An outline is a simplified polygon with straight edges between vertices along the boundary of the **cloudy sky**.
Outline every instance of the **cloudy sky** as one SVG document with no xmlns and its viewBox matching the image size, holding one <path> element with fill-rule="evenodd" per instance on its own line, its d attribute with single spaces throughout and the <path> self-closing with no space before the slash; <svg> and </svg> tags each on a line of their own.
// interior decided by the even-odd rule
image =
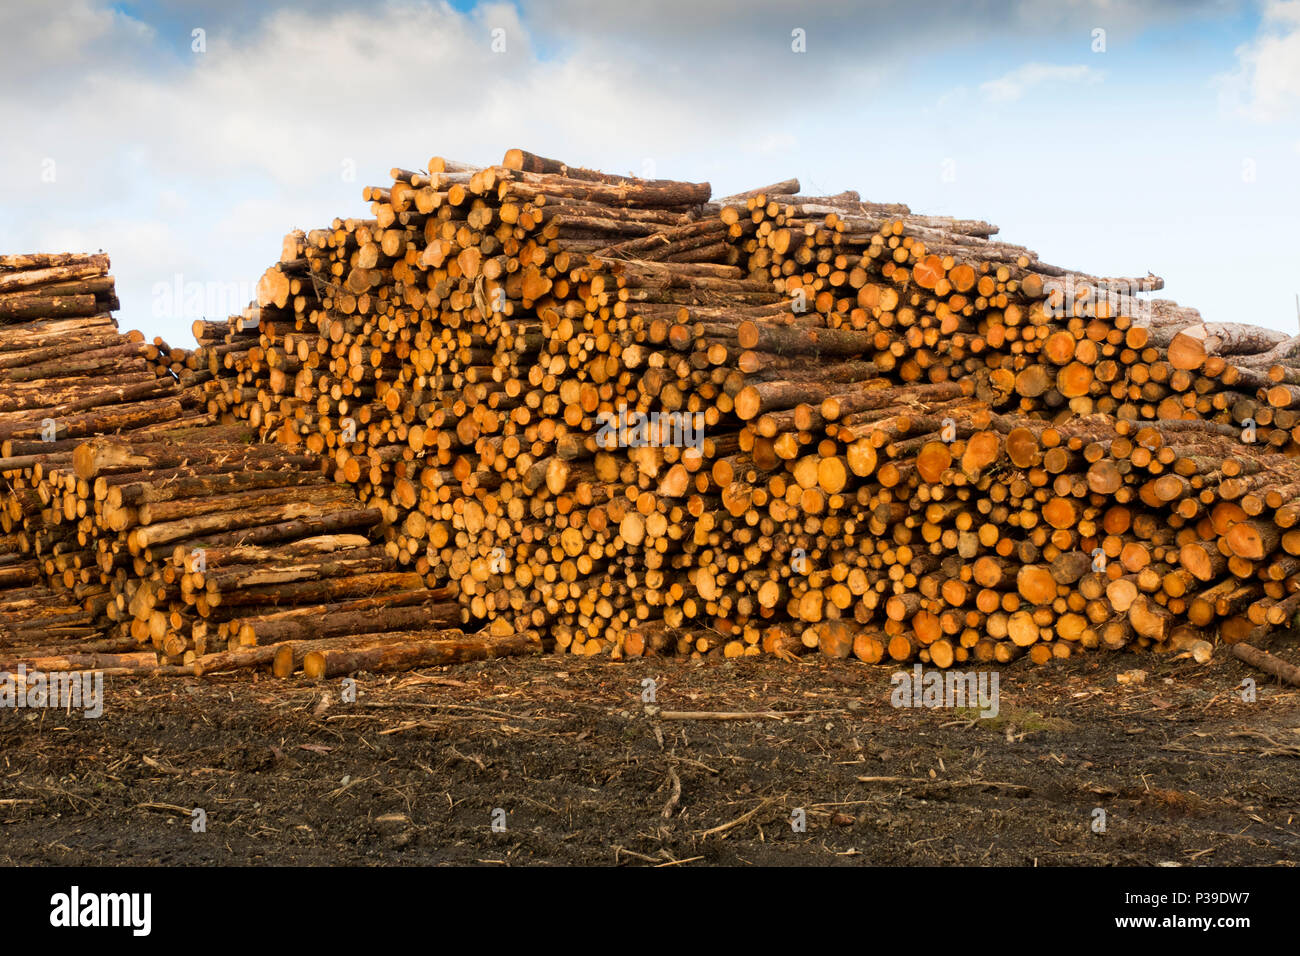
<svg viewBox="0 0 1300 956">
<path fill-rule="evenodd" d="M 361 187 L 385 182 L 390 167 L 422 168 L 433 154 L 488 164 L 514 146 L 609 171 L 711 182 L 716 196 L 796 175 L 809 193 L 857 188 L 865 198 L 998 223 L 1004 239 L 1036 249 L 1045 261 L 1101 275 L 1163 275 L 1168 295 L 1217 321 L 1247 321 L 1296 332 L 1300 268 L 1300 0 L 1096 0 L 932 0 L 928 3 L 661 0 L 636 4 L 597 0 L 485 3 L 372 0 L 365 4 L 239 0 L 6 0 L 0 8 L 0 248 L 6 251 L 103 250 L 111 254 L 123 304 L 120 323 L 187 345 L 191 321 L 240 289 L 245 299 L 287 231 L 368 213 Z"/>
</svg>

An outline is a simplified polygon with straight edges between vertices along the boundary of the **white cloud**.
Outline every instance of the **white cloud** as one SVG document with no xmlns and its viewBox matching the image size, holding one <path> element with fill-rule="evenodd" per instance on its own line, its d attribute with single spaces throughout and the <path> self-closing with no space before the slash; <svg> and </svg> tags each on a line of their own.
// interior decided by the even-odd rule
<svg viewBox="0 0 1300 956">
<path fill-rule="evenodd" d="M 1072 84 L 1083 83 L 1092 84 L 1102 82 L 1103 74 L 1087 66 L 1062 66 L 1038 63 L 1029 63 L 1009 72 L 998 78 L 981 84 L 980 91 L 989 99 L 995 102 L 1010 102 L 1021 99 L 1031 89 L 1044 84 L 1068 83 Z"/>
<path fill-rule="evenodd" d="M 615 59 L 578 55 L 548 62 L 537 55 L 513 5 L 496 3 L 463 14 L 444 4 L 396 2 L 363 11 L 313 13 L 286 9 L 270 15 L 251 36 L 241 39 L 209 29 L 206 54 L 180 53 L 181 62 L 165 65 L 150 33 L 114 14 L 97 13 L 81 1 L 75 25 L 37 32 L 33 47 L 57 63 L 87 63 L 54 106 L 31 99 L 24 84 L 0 85 L 0 112 L 9 128 L 23 131 L 0 152 L 4 247 L 30 249 L 104 248 L 113 255 L 126 326 L 148 324 L 150 288 L 180 272 L 199 281 L 240 281 L 275 261 L 284 232 L 327 224 L 334 215 L 365 215 L 361 187 L 386 184 L 390 167 L 422 168 L 434 153 L 480 163 L 498 162 L 508 147 L 520 146 L 612 169 L 637 170 L 650 157 L 663 177 L 692 173 L 674 158 L 682 148 L 720 134 L 705 111 L 685 107 L 674 95 Z M 752 140 L 764 116 L 757 103 L 747 116 L 740 110 L 731 129 Z M 506 30 L 506 53 L 493 53 L 491 30 Z M 42 182 L 45 159 L 55 160 L 56 179 Z M 183 342 L 188 322 L 161 331 Z"/>
<path fill-rule="evenodd" d="M 161 324 L 152 317 L 152 288 L 173 278 L 222 285 L 252 281 L 278 256 L 284 232 L 323 225 L 335 216 L 365 216 L 361 186 L 385 183 L 390 166 L 422 167 L 433 153 L 487 164 L 515 145 L 586 166 L 639 173 L 650 159 L 659 178 L 711 179 L 718 195 L 797 175 L 809 191 L 855 188 L 873 200 L 908 203 L 919 211 L 1001 220 L 1008 240 L 1037 247 L 1068 238 L 1063 264 L 1087 270 L 1148 268 L 1148 249 L 1172 255 L 1177 234 L 1147 239 L 1133 231 L 1133 220 L 1166 221 L 1196 195 L 1198 212 L 1240 218 L 1240 199 L 1205 188 L 1204 168 L 1235 170 L 1241 151 L 1267 159 L 1263 146 L 1233 143 L 1232 155 L 1204 157 L 1202 117 L 1167 117 L 1167 135 L 1115 158 L 1064 150 L 1041 162 L 1009 165 L 1006 156 L 1038 156 L 1043 142 L 1069 142 L 1076 131 L 1069 109 L 1045 110 L 1035 124 L 1003 124 L 996 138 L 979 134 L 982 124 L 999 122 L 997 105 L 1051 87 L 1067 108 L 1102 77 L 1083 67 L 1030 64 L 975 89 L 963 51 L 1004 60 L 1041 40 L 1077 34 L 1084 50 L 1098 8 L 1108 28 L 1171 16 L 1172 2 L 1090 4 L 933 2 L 922 41 L 914 11 L 883 0 L 791 7 L 787 0 L 666 0 L 660 5 L 612 5 L 604 0 L 546 0 L 460 12 L 440 0 L 380 0 L 362 13 L 329 0 L 262 9 L 252 0 L 159 0 L 182 13 L 146 25 L 108 7 L 109 0 L 57 0 L 67 12 L 51 17 L 34 1 L 0 3 L 0 114 L 6 119 L 6 148 L 0 151 L 0 251 L 104 249 L 112 255 L 123 305 L 120 322 L 185 344 L 189 321 Z M 1297 206 L 1269 192 L 1261 175 L 1258 242 L 1215 251 L 1217 268 L 1190 268 L 1172 295 L 1203 306 L 1217 281 L 1229 305 L 1267 285 L 1257 246 L 1283 249 Z M 1070 221 L 1078 203 L 1064 202 L 1040 222 L 1041 196 L 1105 195 L 1106 222 Z M 207 53 L 190 53 L 190 23 L 206 26 Z M 939 163 L 951 155 L 961 175 L 955 184 L 940 184 Z M 807 28 L 808 54 L 790 52 L 789 31 Z M 490 29 L 506 29 L 507 53 L 492 54 Z M 57 182 L 41 182 L 41 160 L 57 160 Z M 1205 161 L 1170 165 L 1170 152 L 1181 149 Z M 342 177 L 343 160 L 352 160 L 356 179 Z M 1114 163 L 1113 181 L 1097 177 Z M 1288 293 L 1284 319 L 1294 321 Z"/>
<path fill-rule="evenodd" d="M 1217 78 L 1224 101 L 1255 119 L 1266 122 L 1289 116 L 1300 106 L 1300 0 L 1270 0 L 1264 6 L 1260 33 L 1253 41 L 1238 48 L 1238 68 Z"/>
</svg>

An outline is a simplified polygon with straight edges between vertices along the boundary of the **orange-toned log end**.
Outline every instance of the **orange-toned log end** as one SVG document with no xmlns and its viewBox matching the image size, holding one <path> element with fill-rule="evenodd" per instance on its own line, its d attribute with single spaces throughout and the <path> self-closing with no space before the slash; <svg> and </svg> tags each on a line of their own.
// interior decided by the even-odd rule
<svg viewBox="0 0 1300 956">
<path fill-rule="evenodd" d="M 983 588 L 996 588 L 1001 582 L 1006 573 L 1003 560 L 990 555 L 983 555 L 976 559 L 972 568 L 972 573 L 974 581 Z"/>
<path fill-rule="evenodd" d="M 1007 635 L 1017 647 L 1027 647 L 1038 641 L 1040 634 L 1040 630 L 1031 611 L 1027 610 L 1020 610 L 1011 615 L 1007 621 Z"/>
<path fill-rule="evenodd" d="M 734 402 L 735 413 L 743 421 L 748 421 L 756 418 L 761 409 L 761 400 L 759 392 L 752 386 L 747 386 L 736 395 Z"/>
<path fill-rule="evenodd" d="M 1061 616 L 1056 622 L 1055 627 L 1056 634 L 1064 640 L 1074 642 L 1080 641 L 1083 635 L 1088 629 L 1088 620 L 1082 614 L 1068 613 Z"/>
<path fill-rule="evenodd" d="M 819 459 L 817 467 L 817 480 L 819 488 L 829 494 L 837 494 L 845 488 L 848 482 L 848 468 L 844 460 L 836 456 Z"/>
<path fill-rule="evenodd" d="M 1241 521 L 1228 529 L 1226 536 L 1227 542 L 1234 555 L 1250 560 L 1261 560 L 1270 554 L 1278 544 L 1279 536 L 1276 529 L 1272 527 L 1265 529 L 1251 521 Z"/>
<path fill-rule="evenodd" d="M 1285 385 L 1275 385 L 1267 389 L 1266 396 L 1269 405 L 1274 408 L 1286 408 L 1291 406 L 1293 402 L 1293 394 L 1291 389 Z"/>
<path fill-rule="evenodd" d="M 949 468 L 952 462 L 952 457 L 949 445 L 941 441 L 932 441 L 926 443 L 919 452 L 916 459 L 917 473 L 925 483 L 936 483 L 940 481 L 945 470 Z"/>
<path fill-rule="evenodd" d="M 891 660 L 905 662 L 912 659 L 915 655 L 918 648 L 913 638 L 906 634 L 896 634 L 888 641 L 887 651 Z"/>
<path fill-rule="evenodd" d="M 275 677 L 283 679 L 292 676 L 295 666 L 293 650 L 290 645 L 283 645 L 276 650 L 272 663 L 272 672 Z"/>
<path fill-rule="evenodd" d="M 913 616 L 910 623 L 918 641 L 923 645 L 928 646 L 941 637 L 942 631 L 941 621 L 939 617 L 930 611 L 922 610 Z"/>
<path fill-rule="evenodd" d="M 1229 528 L 1239 522 L 1249 520 L 1250 516 L 1238 505 L 1234 502 L 1228 501 L 1221 501 L 1212 508 L 1210 515 L 1211 525 L 1215 534 L 1222 535 L 1226 534 Z"/>
<path fill-rule="evenodd" d="M 1054 497 L 1042 506 L 1042 516 L 1049 526 L 1056 529 L 1067 529 L 1072 528 L 1076 525 L 1078 518 L 1077 507 L 1073 499 L 1060 497 Z"/>
<path fill-rule="evenodd" d="M 1022 278 L 1020 282 L 1020 287 L 1025 296 L 1031 299 L 1039 299 L 1043 297 L 1045 284 L 1043 278 L 1039 275 L 1035 273 L 1029 273 Z M 964 288 L 957 291 L 966 291 Z"/>
<path fill-rule="evenodd" d="M 1065 398 L 1074 398 L 1088 395 L 1094 378 L 1093 368 L 1080 362 L 1072 362 L 1060 369 L 1056 377 L 1056 388 Z"/>
<path fill-rule="evenodd" d="M 1151 560 L 1150 552 L 1142 542 L 1130 541 L 1123 544 L 1119 557 L 1121 566 L 1130 573 L 1136 573 L 1149 565 Z"/>
<path fill-rule="evenodd" d="M 1178 475 L 1172 474 L 1165 474 L 1156 479 L 1152 484 L 1152 493 L 1159 502 L 1169 502 L 1174 501 L 1190 493 L 1190 485 L 1186 479 Z"/>
<path fill-rule="evenodd" d="M 89 480 L 95 476 L 96 464 L 93 444 L 88 442 L 78 445 L 73 452 L 73 464 L 76 475 L 83 480 Z"/>
<path fill-rule="evenodd" d="M 738 343 L 742 349 L 752 350 L 757 348 L 760 338 L 758 326 L 752 321 L 746 320 L 737 327 L 737 339 Z"/>
<path fill-rule="evenodd" d="M 877 466 L 878 456 L 875 446 L 867 439 L 859 439 L 847 448 L 846 458 L 849 469 L 857 477 L 866 477 L 872 474 Z"/>
<path fill-rule="evenodd" d="M 784 626 L 777 625 L 769 628 L 762 635 L 760 645 L 764 653 L 772 654 L 784 660 L 791 661 L 808 649 L 801 640 L 800 636 L 792 633 Z"/>
<path fill-rule="evenodd" d="M 1027 367 L 1019 372 L 1015 378 L 1015 392 L 1024 397 L 1032 398 L 1040 396 L 1052 386 L 1054 378 L 1044 366 L 1035 364 Z"/>
<path fill-rule="evenodd" d="M 996 431 L 983 431 L 973 434 L 968 438 L 965 451 L 961 460 L 962 471 L 968 476 L 974 478 L 984 469 L 996 462 L 1001 450 L 1001 439 Z"/>
<path fill-rule="evenodd" d="M 855 634 L 855 628 L 846 622 L 837 620 L 823 622 L 817 626 L 818 638 L 818 647 L 824 655 L 838 659 L 846 658 L 853 653 Z"/>
<path fill-rule="evenodd" d="M 939 282 L 945 276 L 942 259 L 936 255 L 927 255 L 913 266 L 912 276 L 917 285 L 928 290 L 933 290 Z"/>
<path fill-rule="evenodd" d="M 1054 658 L 1052 645 L 1046 644 L 1034 644 L 1029 649 L 1029 657 L 1032 663 L 1038 665 L 1042 665 L 1047 663 Z"/>
<path fill-rule="evenodd" d="M 304 656 L 303 663 L 303 670 L 304 674 L 308 679 L 315 680 L 319 680 L 324 676 L 326 667 L 326 656 L 321 652 L 317 651 L 313 651 Z"/>
<path fill-rule="evenodd" d="M 1023 565 L 1017 575 L 1017 590 L 1021 597 L 1030 604 L 1039 605 L 1049 604 L 1057 597 L 1057 584 L 1049 568 L 1041 565 Z"/>
<path fill-rule="evenodd" d="M 1147 344 L 1150 337 L 1149 328 L 1134 325 L 1129 327 L 1125 332 L 1124 342 L 1127 348 L 1135 350 L 1142 350 Z"/>
<path fill-rule="evenodd" d="M 686 494 L 690 487 L 691 476 L 689 471 L 679 463 L 672 466 L 660 484 L 658 494 L 662 497 L 669 497 L 674 498 L 681 497 Z"/>
<path fill-rule="evenodd" d="M 999 641 L 994 648 L 994 660 L 1000 664 L 1009 664 L 1024 654 L 1024 648 L 1015 644 L 1011 641 Z"/>
<path fill-rule="evenodd" d="M 1059 331 L 1049 335 L 1043 345 L 1042 354 L 1055 365 L 1064 366 L 1074 358 L 1076 347 L 1076 340 L 1073 334 L 1067 331 Z"/>
<path fill-rule="evenodd" d="M 1106 598 L 1116 612 L 1123 613 L 1128 611 L 1138 595 L 1138 591 L 1135 582 L 1128 578 L 1118 578 L 1109 582 L 1106 587 Z"/>
<path fill-rule="evenodd" d="M 1114 461 L 1105 459 L 1092 464 L 1087 473 L 1087 483 L 1090 490 L 1095 493 L 1105 495 L 1110 495 L 1115 493 L 1123 483 L 1123 477 Z"/>
<path fill-rule="evenodd" d="M 886 643 L 880 635 L 863 631 L 855 635 L 853 643 L 853 653 L 856 658 L 866 663 L 875 664 L 882 662 L 886 652 Z"/>
<path fill-rule="evenodd" d="M 945 669 L 951 667 L 955 660 L 955 652 L 950 640 L 943 638 L 935 641 L 928 646 L 932 665 L 938 668 Z"/>
<path fill-rule="evenodd" d="M 1038 464 L 1041 458 L 1041 453 L 1038 441 L 1033 432 L 1026 428 L 1015 428 L 1010 431 L 1006 438 L 1006 448 L 1008 456 L 1013 464 L 1019 468 L 1030 468 Z"/>
<path fill-rule="evenodd" d="M 1183 333 L 1178 333 L 1169 344 L 1168 349 L 1169 362 L 1176 369 L 1189 371 L 1199 369 L 1205 364 L 1206 356 L 1204 341 Z"/>
<path fill-rule="evenodd" d="M 1158 642 L 1166 640 L 1173 623 L 1173 614 L 1145 595 L 1138 595 L 1129 610 L 1129 620 L 1135 630 L 1139 635 Z"/>
<path fill-rule="evenodd" d="M 1208 546 L 1199 541 L 1193 541 L 1178 550 L 1178 563 L 1191 572 L 1193 577 L 1200 581 L 1212 581 L 1222 567 L 1222 562 L 1211 554 Z"/>
<path fill-rule="evenodd" d="M 899 466 L 893 462 L 888 462 L 877 471 L 877 479 L 883 487 L 890 488 L 897 486 L 903 477 L 903 473 Z"/>
<path fill-rule="evenodd" d="M 1219 623 L 1219 636 L 1223 643 L 1229 645 L 1236 645 L 1248 639 L 1255 629 L 1252 623 L 1246 615 L 1240 615 L 1227 618 Z"/>
<path fill-rule="evenodd" d="M 963 263 L 954 266 L 948 273 L 947 279 L 957 293 L 965 293 L 974 287 L 978 277 L 973 266 Z"/>
</svg>

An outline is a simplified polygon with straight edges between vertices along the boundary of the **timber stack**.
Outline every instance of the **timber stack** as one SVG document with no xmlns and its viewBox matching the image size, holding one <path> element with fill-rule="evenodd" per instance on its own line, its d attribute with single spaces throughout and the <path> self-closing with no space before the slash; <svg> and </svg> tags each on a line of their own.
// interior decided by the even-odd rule
<svg viewBox="0 0 1300 956">
<path fill-rule="evenodd" d="M 274 445 L 253 444 L 247 427 L 223 425 L 205 407 L 204 385 L 225 368 L 214 354 L 185 352 L 119 332 L 109 310 L 117 307 L 107 256 L 9 256 L 0 260 L 0 325 L 0 439 L 0 667 L 55 670 L 92 667 L 118 673 L 194 673 L 264 665 L 286 675 L 302 668 L 311 653 L 323 655 L 319 673 L 335 673 L 364 650 L 367 668 L 378 670 L 541 649 L 535 635 L 500 635 L 489 644 L 448 625 L 461 623 L 453 593 L 429 589 L 419 574 L 395 571 L 383 550 L 379 512 L 361 507 L 352 491 L 325 478 L 317 459 Z"/>
<path fill-rule="evenodd" d="M 187 419 L 187 414 L 206 419 L 171 376 L 164 378 L 147 356 L 141 335 L 120 333 L 111 313 L 118 305 L 108 257 L 102 254 L 0 255 L 0 483 L 0 658 L 18 654 L 37 660 L 70 652 L 95 653 L 116 645 L 105 637 L 102 624 L 109 591 L 87 571 L 91 557 L 83 542 L 58 524 L 62 520 L 38 487 L 45 471 L 69 463 L 75 447 L 88 436 L 110 431 L 149 429 Z"/>
<path fill-rule="evenodd" d="M 1253 326 L 1205 323 L 1197 312 L 1157 298 L 1160 278 L 1105 279 L 1067 271 L 1000 239 L 990 223 L 931 216 L 850 194 L 804 197 L 794 179 L 712 202 L 709 184 L 610 176 L 512 149 L 498 166 L 476 167 L 436 157 L 422 170 L 392 169 L 392 185 L 365 189 L 371 215 L 289 234 L 243 315 L 195 324 L 195 351 L 143 346 L 157 386 L 180 390 L 212 437 L 128 435 L 79 443 L 66 459 L 17 479 L 51 541 L 75 536 L 108 621 L 168 666 L 258 665 L 322 675 L 440 661 L 486 624 L 484 642 L 586 654 L 821 655 L 931 664 L 1064 658 L 1089 649 L 1158 649 L 1206 659 L 1216 641 L 1232 643 L 1291 626 L 1300 607 L 1300 341 Z M 365 649 L 380 630 L 411 651 Z M 158 498 L 153 474 L 178 483 Z"/>
</svg>

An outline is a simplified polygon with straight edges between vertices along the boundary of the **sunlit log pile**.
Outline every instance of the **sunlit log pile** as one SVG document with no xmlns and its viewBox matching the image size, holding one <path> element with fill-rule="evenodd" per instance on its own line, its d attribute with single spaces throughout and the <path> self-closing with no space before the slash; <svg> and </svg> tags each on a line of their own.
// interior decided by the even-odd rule
<svg viewBox="0 0 1300 956">
<path fill-rule="evenodd" d="M 708 184 L 611 176 L 511 149 L 499 166 L 475 167 L 435 157 L 423 171 L 393 169 L 391 185 L 365 189 L 371 215 L 290 234 L 243 315 L 195 323 L 196 350 L 141 345 L 156 383 L 186 396 L 176 419 L 206 418 L 213 437 L 141 451 L 130 471 L 103 464 L 150 439 L 133 434 L 62 449 L 55 480 L 19 466 L 7 522 L 75 534 L 96 559 L 85 607 L 169 667 L 205 670 L 264 665 L 317 675 L 442 661 L 434 651 L 359 652 L 390 633 L 393 648 L 467 640 L 468 654 L 546 650 L 593 655 L 821 655 L 937 665 L 1065 658 L 1088 649 L 1157 649 L 1207 660 L 1214 648 L 1290 627 L 1300 607 L 1300 340 L 1243 324 L 1215 323 L 1161 298 L 1159 277 L 1102 279 L 1047 264 L 985 222 L 913 214 L 906 206 L 863 201 L 857 193 L 804 197 L 794 180 L 714 201 Z M 232 427 L 252 441 L 223 467 L 207 471 L 199 445 L 234 441 Z M 352 514 L 357 524 L 308 524 L 297 536 L 253 530 L 301 520 Z M 154 500 L 152 472 L 176 472 L 185 491 Z M 18 546 L 9 564 L 22 568 L 36 548 Z M 19 492 L 39 500 L 20 513 Z"/>
<path fill-rule="evenodd" d="M 105 256 L 57 255 L 0 258 L 0 288 L 21 288 L 0 301 L 0 408 L 0 669 L 98 669 L 118 673 L 195 673 L 265 665 L 284 675 L 305 668 L 319 676 L 350 671 L 359 661 L 372 671 L 541 649 L 535 634 L 508 635 L 489 644 L 454 627 L 462 617 L 453 589 L 431 590 L 419 573 L 398 570 L 384 548 L 380 512 L 362 507 L 353 490 L 324 476 L 319 457 L 253 441 L 246 425 L 218 425 L 199 386 L 216 370 L 137 334 L 122 335 L 108 310 L 117 306 Z"/>
<path fill-rule="evenodd" d="M 1098 279 L 1040 262 L 1032 251 L 997 240 L 990 223 L 915 215 L 905 206 L 864 202 L 855 193 L 805 198 L 794 180 L 711 203 L 707 184 L 612 177 L 512 149 L 500 166 L 476 168 L 435 157 L 424 171 L 392 170 L 392 185 L 366 189 L 372 215 L 286 236 L 280 262 L 264 275 L 256 304 L 210 341 L 232 371 L 211 384 L 210 409 L 250 422 L 263 438 L 325 455 L 334 474 L 384 515 L 394 560 L 458 589 L 466 621 L 500 620 L 544 633 L 557 649 L 589 654 L 854 654 L 865 660 L 1051 659 L 1091 647 L 1155 647 L 1205 655 L 1214 641 L 1290 624 L 1297 541 L 1287 537 L 1297 435 L 1296 342 L 1264 328 L 1203 322 L 1197 312 L 1154 298 L 1159 278 Z"/>
</svg>

